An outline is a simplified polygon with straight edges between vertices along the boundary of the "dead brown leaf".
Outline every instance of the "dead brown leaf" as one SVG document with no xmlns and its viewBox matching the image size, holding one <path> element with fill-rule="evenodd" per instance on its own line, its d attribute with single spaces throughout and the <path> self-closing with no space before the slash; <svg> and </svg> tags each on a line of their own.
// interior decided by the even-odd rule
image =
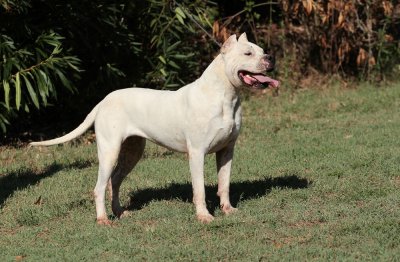
<svg viewBox="0 0 400 262">
<path fill-rule="evenodd" d="M 391 16 L 393 12 L 393 3 L 392 5 L 391 1 L 382 1 L 382 5 L 384 10 L 384 14 L 387 16 Z"/>
<path fill-rule="evenodd" d="M 25 257 L 26 259 L 26 255 L 19 255 L 15 257 L 16 262 L 17 261 L 22 261 Z"/>
<path fill-rule="evenodd" d="M 34 203 L 36 205 L 42 205 L 43 201 L 42 202 L 42 198 L 40 195 Z"/>
<path fill-rule="evenodd" d="M 357 59 L 356 61 L 358 66 L 360 66 L 365 63 L 366 59 L 367 61 L 368 54 L 366 50 L 362 48 L 359 49 L 359 55 L 358 53 Z"/>
<path fill-rule="evenodd" d="M 302 0 L 302 3 L 306 11 L 307 15 L 310 15 L 313 9 L 313 0 Z"/>
</svg>

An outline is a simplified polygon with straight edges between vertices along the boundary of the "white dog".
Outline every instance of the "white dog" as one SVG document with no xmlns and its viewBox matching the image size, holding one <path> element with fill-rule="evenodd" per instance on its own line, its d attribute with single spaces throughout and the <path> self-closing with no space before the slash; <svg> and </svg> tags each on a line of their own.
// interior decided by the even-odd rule
<svg viewBox="0 0 400 262">
<path fill-rule="evenodd" d="M 79 136 L 94 124 L 96 133 L 99 163 L 98 178 L 94 191 L 98 224 L 109 224 L 105 206 L 105 190 L 109 181 L 112 199 L 112 211 L 119 218 L 124 212 L 119 200 L 119 189 L 122 181 L 141 158 L 147 139 L 172 150 L 188 153 L 193 189 L 193 199 L 196 209 L 197 219 L 202 222 L 211 222 L 214 218 L 206 208 L 204 178 L 204 159 L 206 154 L 216 152 L 218 176 L 218 194 L 223 213 L 228 214 L 236 210 L 230 203 L 229 190 L 231 167 L 235 142 L 238 136 L 241 123 L 241 108 L 237 90 L 242 87 L 257 88 L 264 84 L 277 87 L 280 82 L 265 76 L 265 72 L 272 70 L 274 65 L 269 56 L 258 46 L 248 41 L 245 33 L 237 39 L 235 35 L 230 36 L 223 45 L 220 53 L 204 72 L 200 78 L 176 91 L 162 91 L 138 88 L 131 88 L 114 91 L 97 104 L 82 123 L 73 131 L 59 138 L 41 142 L 31 142 L 32 146 L 47 146 L 66 142 Z"/>
</svg>

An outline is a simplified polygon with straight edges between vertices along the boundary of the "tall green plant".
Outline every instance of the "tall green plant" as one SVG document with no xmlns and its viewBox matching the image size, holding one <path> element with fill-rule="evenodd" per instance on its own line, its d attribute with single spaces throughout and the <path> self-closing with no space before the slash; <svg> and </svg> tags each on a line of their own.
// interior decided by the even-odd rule
<svg viewBox="0 0 400 262">
<path fill-rule="evenodd" d="M 151 70 L 147 75 L 147 80 L 154 83 L 160 88 L 174 89 L 187 82 L 195 76 L 199 74 L 199 62 L 202 57 L 202 52 L 196 47 L 202 45 L 202 50 L 207 49 L 208 44 L 205 44 L 198 40 L 202 36 L 204 36 L 204 30 L 211 30 L 215 15 L 217 14 L 216 6 L 209 1 L 192 1 L 186 0 L 177 2 L 173 2 L 165 0 L 151 0 L 146 14 L 149 18 L 149 22 L 151 34 L 150 44 L 147 58 L 151 66 Z"/>
<path fill-rule="evenodd" d="M 79 77 L 76 73 L 80 71 L 79 66 L 81 61 L 76 57 L 70 55 L 62 49 L 62 43 L 63 37 L 56 33 L 51 31 L 45 32 L 35 36 L 29 28 L 29 25 L 25 25 L 25 38 L 20 38 L 21 32 L 11 32 L 19 41 L 14 40 L 11 36 L 4 34 L 3 29 L 0 35 L 0 74 L 1 78 L 0 83 L 0 129 L 5 132 L 12 116 L 17 116 L 21 110 L 28 112 L 33 108 L 38 109 L 49 104 L 49 98 L 57 98 L 57 90 L 64 88 L 70 92 L 74 92 L 75 88 L 72 80 Z M 14 14 L 19 15 L 26 12 L 29 7 L 29 2 L 23 1 L 13 1 L 10 0 L 1 2 L 2 11 L 10 15 Z"/>
</svg>

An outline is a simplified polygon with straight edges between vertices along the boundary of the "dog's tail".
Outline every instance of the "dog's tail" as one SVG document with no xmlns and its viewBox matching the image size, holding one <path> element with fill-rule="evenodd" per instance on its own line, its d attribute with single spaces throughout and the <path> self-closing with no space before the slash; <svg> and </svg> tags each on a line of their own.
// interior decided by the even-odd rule
<svg viewBox="0 0 400 262">
<path fill-rule="evenodd" d="M 98 110 L 99 105 L 98 103 L 87 116 L 85 119 L 79 126 L 69 133 L 61 137 L 49 140 L 37 142 L 32 142 L 28 145 L 33 146 L 47 146 L 59 144 L 64 143 L 73 139 L 81 135 L 90 128 L 93 124 Z"/>
</svg>

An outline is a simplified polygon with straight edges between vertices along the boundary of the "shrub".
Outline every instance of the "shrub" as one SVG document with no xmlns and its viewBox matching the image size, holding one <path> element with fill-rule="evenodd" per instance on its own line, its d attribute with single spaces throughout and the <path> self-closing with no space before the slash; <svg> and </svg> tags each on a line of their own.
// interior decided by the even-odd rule
<svg viewBox="0 0 400 262">
<path fill-rule="evenodd" d="M 234 15 L 217 21 L 216 34 L 226 31 L 251 31 L 255 41 L 268 47 L 289 63 L 291 77 L 296 82 L 311 72 L 316 71 L 322 74 L 339 74 L 345 78 L 354 77 L 363 80 L 380 80 L 397 70 L 400 59 L 400 34 L 398 29 L 400 22 L 400 4 L 395 1 L 367 0 L 368 1 L 304 0 L 257 1 L 247 0 L 242 3 L 241 10 Z"/>
<path fill-rule="evenodd" d="M 208 44 L 202 39 L 201 29 L 192 25 L 193 19 L 202 26 L 210 28 L 216 9 L 209 1 L 183 1 L 179 3 L 163 0 L 141 1 L 108 1 L 104 0 L 88 1 L 52 1 L 6 0 L 1 2 L 0 13 L 0 50 L 2 78 L 0 82 L 0 126 L 4 132 L 12 116 L 17 117 L 23 111 L 28 112 L 33 108 L 38 109 L 46 106 L 57 98 L 57 93 L 65 94 L 64 89 L 70 92 L 79 91 L 80 95 L 68 99 L 62 96 L 57 103 L 60 109 L 64 103 L 70 108 L 75 107 L 83 110 L 113 90 L 134 85 L 144 86 L 152 88 L 163 88 L 174 89 L 186 82 L 199 72 L 203 55 Z"/>
<path fill-rule="evenodd" d="M 16 18 L 20 18 L 25 15 L 30 6 L 29 2 L 25 1 L 16 2 L 12 1 L 3 1 L 2 6 L 1 23 L 3 27 L 0 34 L 0 70 L 1 74 L 0 91 L 0 127 L 4 133 L 11 116 L 16 116 L 21 110 L 28 112 L 33 108 L 39 109 L 42 106 L 48 106 L 50 98 L 56 98 L 59 86 L 66 89 L 70 92 L 74 92 L 76 89 L 72 81 L 78 78 L 80 60 L 62 48 L 62 41 L 64 38 L 58 34 L 50 30 L 47 32 L 35 32 L 35 30 L 30 28 L 30 24 L 24 23 L 23 19 L 17 23 Z M 12 33 L 12 37 L 5 34 Z"/>
<path fill-rule="evenodd" d="M 400 21 L 400 4 L 395 1 L 380 1 L 376 0 L 356 1 L 289 0 L 269 1 L 254 0 L 220 1 L 182 0 L 178 1 L 164 0 L 134 1 L 120 0 L 115 1 L 101 0 L 90 1 L 2 0 L 0 4 L 0 112 L 0 127 L 4 132 L 7 124 L 33 109 L 41 109 L 57 100 L 57 108 L 78 113 L 76 117 L 80 118 L 94 104 L 112 90 L 133 86 L 140 86 L 158 89 L 175 89 L 197 78 L 220 48 L 214 42 L 222 43 L 230 34 L 247 32 L 249 38 L 277 56 L 278 64 L 276 73 L 280 79 L 291 80 L 292 86 L 302 86 L 302 79 L 315 72 L 325 75 L 339 74 L 344 78 L 348 77 L 379 81 L 394 72 L 399 74 L 400 47 L 400 34 L 398 29 Z M 79 96 L 68 95 L 79 90 Z M 213 33 L 214 39 L 210 38 L 209 32 Z"/>
</svg>

